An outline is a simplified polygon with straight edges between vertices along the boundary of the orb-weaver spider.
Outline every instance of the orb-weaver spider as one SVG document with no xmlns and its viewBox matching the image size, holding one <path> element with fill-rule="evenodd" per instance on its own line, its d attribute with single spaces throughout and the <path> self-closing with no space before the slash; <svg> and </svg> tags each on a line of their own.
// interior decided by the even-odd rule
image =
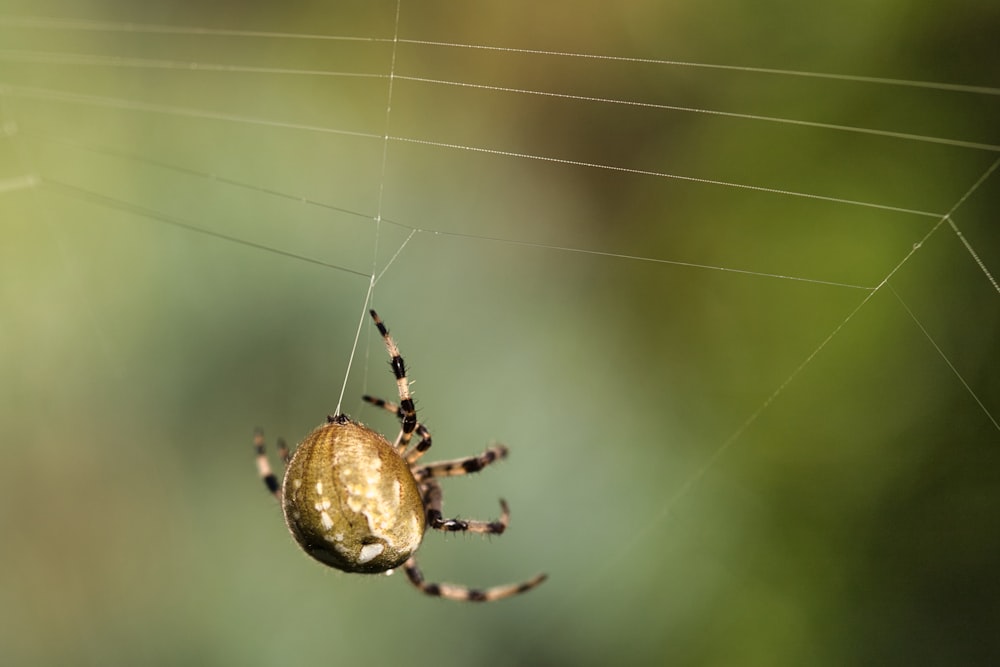
<svg viewBox="0 0 1000 667">
<path fill-rule="evenodd" d="M 477 471 L 507 456 L 507 447 L 498 444 L 473 457 L 423 464 L 418 461 L 433 443 L 430 432 L 417 419 L 403 360 L 392 337 L 374 310 L 369 311 L 385 343 L 397 383 L 399 405 L 366 395 L 362 399 L 395 414 L 403 425 L 394 445 L 380 434 L 342 414 L 329 417 L 300 443 L 293 455 L 279 438 L 279 456 L 287 466 L 281 486 L 268 463 L 262 430 L 256 429 L 254 439 L 259 473 L 269 491 L 280 501 L 288 528 L 301 548 L 310 556 L 327 565 L 347 572 L 370 573 L 390 572 L 401 564 L 410 582 L 425 594 L 456 600 L 492 601 L 527 592 L 547 579 L 543 573 L 523 582 L 481 589 L 452 584 L 425 582 L 414 555 L 428 527 L 447 532 L 503 533 L 509 524 L 509 508 L 501 498 L 501 517 L 494 521 L 446 519 L 442 516 L 443 493 L 438 479 Z M 414 434 L 420 439 L 411 447 Z"/>
</svg>

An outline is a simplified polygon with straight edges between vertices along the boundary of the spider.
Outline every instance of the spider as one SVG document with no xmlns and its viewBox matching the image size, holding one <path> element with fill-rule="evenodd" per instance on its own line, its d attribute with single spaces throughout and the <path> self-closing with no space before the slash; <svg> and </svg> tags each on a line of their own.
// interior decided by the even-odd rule
<svg viewBox="0 0 1000 667">
<path fill-rule="evenodd" d="M 255 429 L 254 440 L 258 471 L 265 485 L 281 505 L 289 531 L 306 554 L 324 564 L 351 573 L 390 573 L 401 564 L 411 584 L 427 595 L 465 601 L 492 601 L 527 592 L 547 579 L 543 573 L 523 582 L 480 589 L 452 584 L 426 582 L 414 556 L 428 528 L 449 532 L 503 534 L 509 523 L 508 503 L 500 499 L 501 517 L 494 521 L 447 519 L 442 516 L 443 493 L 438 478 L 474 473 L 508 455 L 505 445 L 491 445 L 480 456 L 423 464 L 418 462 L 432 445 L 431 433 L 417 419 L 403 360 L 392 337 L 374 309 L 369 312 L 386 346 L 398 387 L 399 405 L 366 394 L 362 400 L 395 414 L 403 426 L 393 446 L 381 434 L 342 414 L 331 416 L 304 439 L 292 456 L 282 439 L 278 439 L 279 455 L 286 467 L 281 486 L 268 463 L 262 429 Z M 420 439 L 411 447 L 414 434 Z"/>
</svg>

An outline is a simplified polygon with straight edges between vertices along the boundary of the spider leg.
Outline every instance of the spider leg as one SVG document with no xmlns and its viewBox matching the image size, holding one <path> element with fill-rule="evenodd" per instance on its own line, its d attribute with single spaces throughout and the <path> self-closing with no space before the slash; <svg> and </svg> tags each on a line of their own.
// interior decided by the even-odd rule
<svg viewBox="0 0 1000 667">
<path fill-rule="evenodd" d="M 418 421 L 414 432 L 421 438 L 409 453 L 404 456 L 405 460 L 411 464 L 417 460 L 431 447 L 432 441 L 431 435 L 424 425 Z M 363 400 L 394 414 L 399 418 L 401 422 L 405 420 L 405 413 L 398 405 L 380 398 L 373 397 L 369 395 L 363 395 Z M 406 446 L 402 443 L 403 435 L 402 431 L 397 439 L 397 449 L 402 457 L 405 453 Z"/>
<path fill-rule="evenodd" d="M 454 476 L 476 472 L 498 460 L 506 458 L 508 454 L 508 448 L 500 443 L 487 448 L 481 455 L 466 458 L 435 462 L 413 469 L 414 476 L 418 482 L 422 482 L 430 478 Z"/>
<path fill-rule="evenodd" d="M 427 525 L 431 528 L 447 532 L 466 532 L 488 534 L 502 534 L 508 526 L 510 517 L 509 508 L 505 500 L 500 499 L 501 513 L 500 519 L 493 521 L 463 520 L 457 519 L 443 519 L 442 512 L 443 495 L 440 485 L 432 478 L 427 480 L 422 484 L 424 504 L 426 508 Z"/>
<path fill-rule="evenodd" d="M 377 314 L 375 310 L 369 310 L 370 314 L 379 332 L 383 339 L 390 358 L 390 364 L 397 382 L 397 387 L 400 400 L 399 410 L 402 414 L 402 431 L 397 444 L 401 451 L 405 451 L 413 434 L 417 427 L 417 421 L 415 407 L 409 389 L 409 382 L 406 375 L 405 364 L 397 346 L 384 324 Z"/>
<path fill-rule="evenodd" d="M 411 584 L 426 595 L 461 601 L 487 602 L 501 599 L 527 592 L 542 583 L 548 577 L 544 574 L 540 574 L 524 582 L 479 589 L 459 585 L 444 583 L 429 583 L 425 581 L 422 573 L 417 564 L 415 557 L 411 557 L 404 563 L 403 568 Z"/>
<path fill-rule="evenodd" d="M 282 490 L 277 478 L 271 468 L 267 457 L 266 452 L 263 430 L 259 427 L 254 430 L 254 445 L 256 453 L 256 458 L 259 475 L 270 493 L 274 496 L 279 503 L 282 501 Z M 279 438 L 278 443 L 279 456 L 286 465 L 289 462 L 290 454 L 284 440 Z"/>
</svg>

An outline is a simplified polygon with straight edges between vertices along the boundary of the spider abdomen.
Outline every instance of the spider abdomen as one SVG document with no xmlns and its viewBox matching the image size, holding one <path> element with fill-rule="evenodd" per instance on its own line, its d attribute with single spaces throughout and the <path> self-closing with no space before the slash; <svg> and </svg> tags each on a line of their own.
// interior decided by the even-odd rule
<svg viewBox="0 0 1000 667">
<path fill-rule="evenodd" d="M 425 529 L 425 509 L 415 480 L 407 464 L 392 445 L 377 432 L 339 415 L 313 431 L 297 448 L 284 476 L 282 503 L 286 522 L 294 538 L 307 554 L 325 564 L 347 572 L 378 573 L 397 567 L 407 560 L 419 546 Z"/>
</svg>

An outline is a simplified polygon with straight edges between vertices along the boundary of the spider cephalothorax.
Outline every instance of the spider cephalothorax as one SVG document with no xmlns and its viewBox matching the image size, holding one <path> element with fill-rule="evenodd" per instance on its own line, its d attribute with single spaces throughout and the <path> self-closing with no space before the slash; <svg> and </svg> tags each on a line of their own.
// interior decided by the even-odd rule
<svg viewBox="0 0 1000 667">
<path fill-rule="evenodd" d="M 501 534 L 510 522 L 507 504 L 501 499 L 501 517 L 494 522 L 442 518 L 442 491 L 437 478 L 471 473 L 507 456 L 508 450 L 502 445 L 490 446 L 480 456 L 426 464 L 417 463 L 433 442 L 430 433 L 417 419 L 403 360 L 394 341 L 374 310 L 370 313 L 388 349 L 400 399 L 399 405 L 365 395 L 363 400 L 396 414 L 403 426 L 395 444 L 390 444 L 382 435 L 344 415 L 331 416 L 299 445 L 292 457 L 279 438 L 279 454 L 287 466 L 281 487 L 267 462 L 262 431 L 254 432 L 258 469 L 267 487 L 281 503 L 289 530 L 305 552 L 322 563 L 347 572 L 372 573 L 389 572 L 401 564 L 410 582 L 426 594 L 459 600 L 490 601 L 525 592 L 540 584 L 546 577 L 540 574 L 525 582 L 478 590 L 456 585 L 425 582 L 414 557 L 426 529 Z M 410 447 L 414 433 L 420 440 Z"/>
</svg>

